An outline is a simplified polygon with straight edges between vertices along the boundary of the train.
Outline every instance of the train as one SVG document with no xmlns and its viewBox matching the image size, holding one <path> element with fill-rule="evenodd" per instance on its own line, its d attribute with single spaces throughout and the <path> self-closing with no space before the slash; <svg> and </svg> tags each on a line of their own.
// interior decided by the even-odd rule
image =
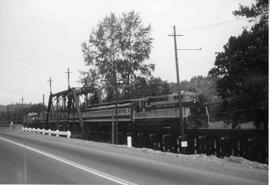
<svg viewBox="0 0 270 185">
<path fill-rule="evenodd" d="M 102 103 L 98 104 L 81 103 L 78 107 L 79 113 L 76 109 L 73 101 L 73 107 L 70 102 L 61 107 L 59 104 L 59 98 L 65 94 L 61 93 L 56 96 L 58 104 L 52 105 L 49 111 L 38 114 L 32 114 L 28 116 L 25 126 L 29 127 L 50 129 L 55 130 L 69 130 L 72 132 L 72 136 L 86 138 L 84 139 L 109 141 L 111 139 L 112 131 L 112 123 L 118 122 L 117 127 L 120 143 L 124 141 L 126 136 L 131 134 L 148 136 L 152 134 L 162 134 L 171 133 L 180 134 L 180 126 L 178 94 L 174 94 L 158 96 L 154 96 L 135 99 L 122 100 L 117 102 L 117 117 L 116 114 L 116 107 L 115 102 Z M 207 108 L 200 101 L 197 94 L 194 92 L 181 91 L 182 113 L 182 121 L 185 129 L 203 128 L 207 127 Z M 66 108 L 70 105 L 69 109 Z"/>
</svg>

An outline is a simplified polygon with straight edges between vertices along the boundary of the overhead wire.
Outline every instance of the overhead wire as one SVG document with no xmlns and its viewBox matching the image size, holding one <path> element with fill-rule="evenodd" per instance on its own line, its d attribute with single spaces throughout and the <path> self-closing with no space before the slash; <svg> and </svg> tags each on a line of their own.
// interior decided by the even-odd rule
<svg viewBox="0 0 270 185">
<path fill-rule="evenodd" d="M 195 27 L 193 28 L 180 30 L 180 32 L 186 32 L 198 30 L 205 29 L 218 26 L 221 25 L 230 23 L 242 20 L 251 20 L 251 18 L 237 18 L 232 20 L 226 21 L 225 21 L 217 23 L 206 25 L 198 27 Z"/>
</svg>

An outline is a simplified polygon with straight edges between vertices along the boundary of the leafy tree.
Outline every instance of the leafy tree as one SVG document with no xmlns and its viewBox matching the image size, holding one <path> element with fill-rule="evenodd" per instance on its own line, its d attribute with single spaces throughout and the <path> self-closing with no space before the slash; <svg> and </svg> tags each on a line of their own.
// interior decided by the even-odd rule
<svg viewBox="0 0 270 185">
<path fill-rule="evenodd" d="M 151 51 L 153 38 L 150 37 L 151 25 L 144 26 L 140 17 L 138 13 L 132 11 L 128 13 L 124 13 L 120 19 L 121 37 L 120 36 L 121 55 L 118 68 L 121 73 L 121 78 L 124 82 L 126 87 L 126 98 L 129 94 L 130 84 L 135 81 L 137 76 L 136 72 L 140 72 L 140 75 L 147 77 L 151 76 L 151 73 L 154 69 L 154 64 L 146 64 L 144 60 L 148 59 Z"/>
<path fill-rule="evenodd" d="M 95 104 L 100 102 L 101 100 L 101 93 L 103 88 L 101 85 L 99 74 L 93 69 L 89 69 L 89 71 L 82 71 L 80 72 L 83 77 L 79 80 L 83 85 L 82 89 L 83 93 L 85 96 L 85 100 L 91 104 Z M 90 93 L 90 98 L 89 96 Z"/>
<path fill-rule="evenodd" d="M 24 113 L 27 114 L 31 112 L 41 113 L 42 111 L 46 111 L 47 110 L 46 106 L 41 103 L 37 104 L 31 104 L 26 108 L 24 109 Z"/>
<path fill-rule="evenodd" d="M 218 78 L 217 83 L 217 89 L 220 96 L 222 97 L 225 109 L 230 110 L 245 110 L 243 111 L 236 111 L 236 116 L 233 117 L 234 121 L 240 114 L 243 118 L 243 113 L 246 120 L 251 119 L 256 121 L 257 123 L 262 121 L 267 122 L 268 103 L 268 1 L 264 0 L 256 0 L 256 3 L 249 7 L 240 6 L 240 10 L 234 11 L 235 15 L 240 16 L 251 17 L 254 24 L 250 30 L 245 29 L 240 36 L 230 38 L 228 42 L 224 47 L 224 51 L 219 53 L 216 58 L 215 66 L 209 73 L 210 75 Z"/>
<path fill-rule="evenodd" d="M 133 12 L 124 13 L 119 17 L 112 13 L 104 18 L 97 26 L 97 28 L 92 31 L 88 42 L 82 42 L 82 50 L 84 57 L 85 64 L 90 67 L 91 72 L 95 72 L 101 85 L 106 92 L 107 96 L 107 100 L 111 100 L 114 96 L 111 87 L 116 85 L 115 80 L 117 75 L 117 82 L 121 92 L 127 97 L 132 84 L 138 75 L 149 77 L 154 69 L 154 65 L 145 62 L 149 57 L 152 46 L 152 38 L 150 37 L 151 25 L 144 26 L 138 13 Z M 89 75 L 82 78 L 82 81 L 88 81 L 83 78 L 90 78 L 93 76 Z"/>
<path fill-rule="evenodd" d="M 24 117 L 29 113 L 32 112 L 41 113 L 42 111 L 46 111 L 47 108 L 42 103 L 36 104 L 24 104 L 22 110 L 22 105 L 17 103 L 16 104 L 6 105 L 6 111 L 2 112 L 0 112 L 0 121 L 4 121 L 7 123 L 11 122 L 9 121 L 14 121 L 14 123 L 18 124 L 22 124 L 23 122 Z"/>
<path fill-rule="evenodd" d="M 148 85 L 147 79 L 146 79 L 142 77 L 137 77 L 133 83 L 133 84 L 130 89 L 130 97 L 133 98 L 140 98 L 150 96 L 151 93 Z"/>
<path fill-rule="evenodd" d="M 140 98 L 144 97 L 153 96 L 167 95 L 171 93 L 172 93 L 169 83 L 166 81 L 164 81 L 160 78 L 150 77 L 152 78 L 148 79 L 141 77 L 137 77 L 135 80 L 135 81 L 130 90 L 130 97 L 133 98 Z"/>
<path fill-rule="evenodd" d="M 156 78 L 152 77 L 149 82 L 149 89 L 151 94 L 150 95 L 152 96 L 167 95 L 171 93 L 170 87 L 168 82 L 166 81 L 164 81 L 160 78 Z"/>
<path fill-rule="evenodd" d="M 195 92 L 199 95 L 201 99 L 208 103 L 213 103 L 219 100 L 219 98 L 216 89 L 216 79 L 212 77 L 208 76 L 207 77 L 199 76 L 195 76 L 190 79 L 190 81 L 182 81 L 180 84 L 181 90 Z M 176 83 L 170 83 L 170 87 L 172 92 L 177 93 L 177 88 Z"/>
</svg>

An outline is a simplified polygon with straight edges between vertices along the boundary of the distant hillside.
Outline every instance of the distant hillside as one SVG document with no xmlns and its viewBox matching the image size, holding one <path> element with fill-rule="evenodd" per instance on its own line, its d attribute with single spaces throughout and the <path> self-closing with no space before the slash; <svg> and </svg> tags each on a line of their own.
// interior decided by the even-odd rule
<svg viewBox="0 0 270 185">
<path fill-rule="evenodd" d="M 5 105 L 0 105 L 0 112 L 5 112 L 7 110 L 7 106 Z"/>
<path fill-rule="evenodd" d="M 0 112 L 12 111 L 17 110 L 22 108 L 22 104 L 16 103 L 17 104 L 2 105 L 0 103 Z M 30 107 L 32 106 L 31 102 L 30 104 L 24 104 L 23 107 L 26 108 Z"/>
</svg>

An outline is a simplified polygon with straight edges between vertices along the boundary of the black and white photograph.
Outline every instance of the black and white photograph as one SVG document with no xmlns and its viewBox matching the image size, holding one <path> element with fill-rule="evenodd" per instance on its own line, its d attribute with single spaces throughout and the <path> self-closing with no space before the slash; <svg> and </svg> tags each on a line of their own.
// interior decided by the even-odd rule
<svg viewBox="0 0 270 185">
<path fill-rule="evenodd" d="M 269 151 L 269 26 L 269 0 L 96 0 L 0 0 L 0 184 L 61 184 L 126 185 L 269 185 L 268 175 Z"/>
</svg>

